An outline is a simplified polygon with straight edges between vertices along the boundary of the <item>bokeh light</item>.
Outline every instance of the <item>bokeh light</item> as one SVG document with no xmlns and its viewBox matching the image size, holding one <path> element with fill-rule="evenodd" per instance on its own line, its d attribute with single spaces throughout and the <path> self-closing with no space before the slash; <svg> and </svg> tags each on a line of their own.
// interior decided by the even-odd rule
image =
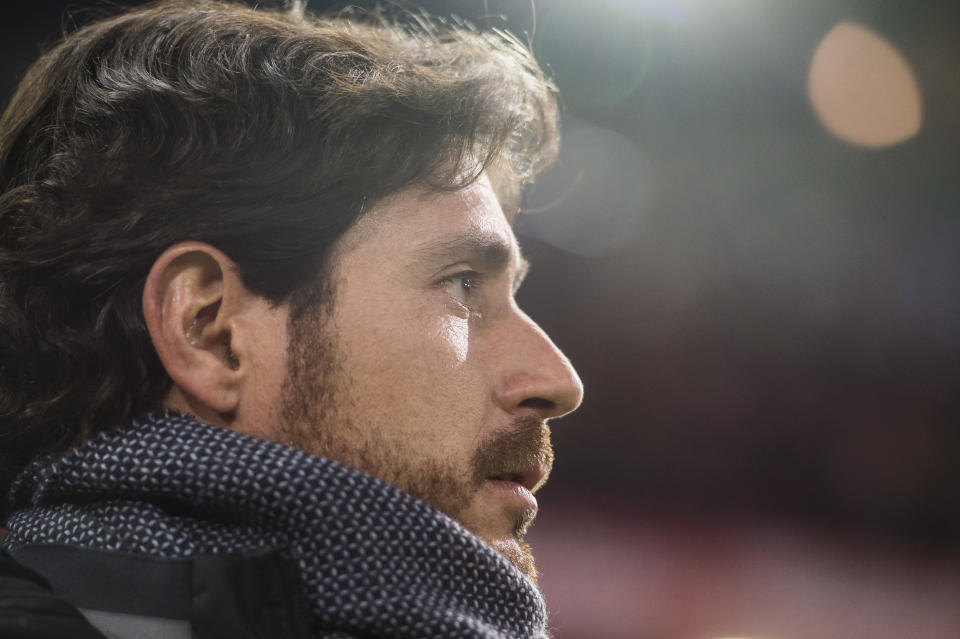
<svg viewBox="0 0 960 639">
<path fill-rule="evenodd" d="M 622 3 L 600 0 L 590 4 L 589 10 L 584 10 L 582 3 L 568 1 L 550 3 L 538 18 L 534 48 L 537 58 L 546 65 L 561 91 L 564 101 L 571 105 L 589 106 L 617 104 L 628 97 L 640 86 L 649 61 L 651 48 L 644 13 L 627 10 Z"/>
<path fill-rule="evenodd" d="M 880 148 L 897 144 L 916 136 L 922 125 L 922 100 L 916 79 L 909 65 L 895 47 L 880 35 L 861 25 L 840 21 L 820 42 L 811 62 L 808 79 L 809 96 L 815 112 L 825 128 L 838 138 L 854 145 L 871 148 Z"/>
<path fill-rule="evenodd" d="M 591 124 L 569 115 L 564 121 L 564 141 L 557 164 L 538 182 L 525 199 L 524 208 L 528 213 L 518 218 L 518 231 L 584 257 L 608 255 L 630 244 L 641 234 L 657 195 L 656 171 L 652 164 L 633 142 L 611 129 Z"/>
</svg>

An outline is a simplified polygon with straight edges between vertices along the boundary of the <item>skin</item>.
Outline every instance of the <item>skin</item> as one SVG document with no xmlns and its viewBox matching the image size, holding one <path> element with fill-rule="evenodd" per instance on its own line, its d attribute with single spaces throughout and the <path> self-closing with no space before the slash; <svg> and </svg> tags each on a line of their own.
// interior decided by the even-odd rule
<svg viewBox="0 0 960 639">
<path fill-rule="evenodd" d="M 272 307 L 246 290 L 229 258 L 207 244 L 187 243 L 170 248 L 153 267 L 144 292 L 144 313 L 157 350 L 174 383 L 165 405 L 229 428 L 279 441 L 341 462 L 385 480 L 440 509 L 503 554 L 532 579 L 537 574 L 523 534 L 537 512 L 532 494 L 545 482 L 553 458 L 547 421 L 576 409 L 582 398 L 582 385 L 570 363 L 545 334 L 515 303 L 514 294 L 526 269 L 511 228 L 486 175 L 460 192 L 429 193 L 413 187 L 378 204 L 341 238 L 332 257 L 333 304 L 292 320 L 287 306 Z"/>
</svg>

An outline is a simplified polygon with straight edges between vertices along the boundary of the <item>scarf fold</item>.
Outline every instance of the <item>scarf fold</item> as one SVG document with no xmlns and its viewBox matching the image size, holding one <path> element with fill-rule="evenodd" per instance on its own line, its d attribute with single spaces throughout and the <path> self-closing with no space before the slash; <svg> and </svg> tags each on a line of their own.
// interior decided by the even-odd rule
<svg viewBox="0 0 960 639">
<path fill-rule="evenodd" d="M 170 558 L 239 553 L 277 549 L 299 567 L 305 597 L 310 605 L 315 635 L 333 632 L 380 637 L 545 638 L 545 606 L 537 588 L 498 553 L 437 510 L 382 481 L 334 462 L 276 443 L 205 424 L 182 414 L 166 411 L 135 420 L 128 428 L 104 433 L 57 460 L 37 460 L 20 474 L 11 489 L 14 507 L 2 545 L 12 550 L 23 544 L 50 543 Z"/>
</svg>

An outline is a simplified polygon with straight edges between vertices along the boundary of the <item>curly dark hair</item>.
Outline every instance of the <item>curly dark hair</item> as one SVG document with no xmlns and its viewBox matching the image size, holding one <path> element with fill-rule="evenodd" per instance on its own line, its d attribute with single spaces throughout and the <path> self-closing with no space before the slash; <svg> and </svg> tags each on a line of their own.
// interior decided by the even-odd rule
<svg viewBox="0 0 960 639">
<path fill-rule="evenodd" d="M 375 202 L 414 183 L 440 189 L 462 189 L 486 168 L 497 167 L 506 191 L 532 178 L 554 159 L 557 143 L 557 108 L 554 91 L 525 46 L 507 34 L 410 14 L 389 18 L 371 12 L 322 17 L 255 9 L 219 1 L 173 0 L 153 4 L 87 25 L 67 36 L 29 69 L 0 122 L 0 487 L 37 454 L 62 452 L 99 432 L 159 406 L 170 383 L 149 338 L 140 307 L 143 284 L 153 262 L 169 245 L 189 239 L 216 245 L 238 264 L 246 286 L 276 304 L 292 303 L 323 274 L 330 246 Z"/>
</svg>

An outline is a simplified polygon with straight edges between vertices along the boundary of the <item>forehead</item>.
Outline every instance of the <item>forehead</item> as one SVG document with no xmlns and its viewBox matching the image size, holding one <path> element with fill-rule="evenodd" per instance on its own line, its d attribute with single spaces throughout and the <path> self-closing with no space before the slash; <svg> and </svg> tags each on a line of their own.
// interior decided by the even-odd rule
<svg viewBox="0 0 960 639">
<path fill-rule="evenodd" d="M 409 188 L 381 201 L 368 211 L 344 237 L 341 243 L 342 250 L 354 251 L 365 247 L 395 254 L 415 254 L 447 245 L 453 246 L 464 240 L 506 246 L 515 260 L 520 258 L 517 242 L 511 226 L 486 175 L 482 175 L 476 182 L 461 190 L 449 192 L 437 192 L 418 187 Z"/>
</svg>

